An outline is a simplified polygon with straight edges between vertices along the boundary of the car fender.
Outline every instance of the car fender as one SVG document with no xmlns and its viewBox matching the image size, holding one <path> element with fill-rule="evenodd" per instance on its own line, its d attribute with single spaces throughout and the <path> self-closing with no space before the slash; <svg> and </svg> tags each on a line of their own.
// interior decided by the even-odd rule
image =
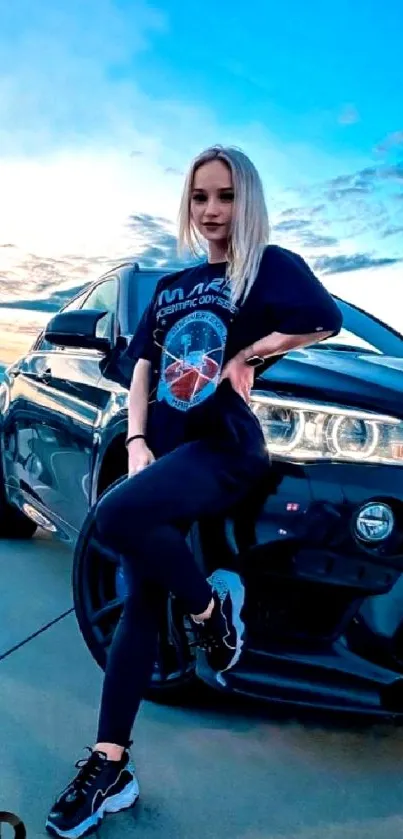
<svg viewBox="0 0 403 839">
<path fill-rule="evenodd" d="M 120 438 L 124 441 L 127 434 L 127 409 L 115 415 L 107 426 L 103 428 L 99 428 L 94 431 L 94 456 L 92 473 L 91 477 L 90 500 L 90 507 L 96 502 L 98 495 L 98 488 L 101 471 L 107 455 L 114 443 Z"/>
</svg>

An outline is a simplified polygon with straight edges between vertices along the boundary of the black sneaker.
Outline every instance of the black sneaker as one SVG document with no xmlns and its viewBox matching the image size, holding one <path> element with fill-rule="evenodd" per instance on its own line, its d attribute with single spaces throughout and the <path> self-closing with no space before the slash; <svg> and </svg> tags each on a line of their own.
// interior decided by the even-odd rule
<svg viewBox="0 0 403 839">
<path fill-rule="evenodd" d="M 226 672 L 237 663 L 241 655 L 245 638 L 245 625 L 241 618 L 241 614 L 244 603 L 245 589 L 238 574 L 224 569 L 218 569 L 207 579 L 212 588 L 212 594 L 215 604 L 211 617 L 202 623 L 194 622 L 196 639 L 195 645 L 205 650 L 207 666 L 218 673 Z"/>
<path fill-rule="evenodd" d="M 103 752 L 91 750 L 90 758 L 77 761 L 76 766 L 80 770 L 74 780 L 70 782 L 54 804 L 46 822 L 46 830 L 53 835 L 70 839 L 78 839 L 94 831 L 107 813 L 115 813 L 133 806 L 139 797 L 139 787 L 134 770 L 129 761 L 129 753 L 125 751 L 120 761 L 110 761 Z"/>
</svg>

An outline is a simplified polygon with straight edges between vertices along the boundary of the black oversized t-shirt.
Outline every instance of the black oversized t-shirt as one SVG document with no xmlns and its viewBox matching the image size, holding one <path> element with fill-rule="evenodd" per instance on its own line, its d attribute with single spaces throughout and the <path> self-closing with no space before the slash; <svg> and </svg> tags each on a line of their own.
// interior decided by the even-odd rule
<svg viewBox="0 0 403 839">
<path fill-rule="evenodd" d="M 224 364 L 239 351 L 273 332 L 288 334 L 308 334 L 318 332 L 339 332 L 342 322 L 341 313 L 333 299 L 300 256 L 277 246 L 268 246 L 265 250 L 257 277 L 244 304 L 237 306 L 231 302 L 229 285 L 225 277 L 226 263 L 215 264 L 205 263 L 166 276 L 159 281 L 153 297 L 143 316 L 129 348 L 130 357 L 150 360 L 152 367 L 147 433 L 148 444 L 158 457 L 184 442 L 186 432 L 187 412 L 200 404 L 215 392 Z"/>
<path fill-rule="evenodd" d="M 184 441 L 187 411 L 198 405 L 215 392 L 223 365 L 228 329 L 237 309 L 230 300 L 230 289 L 225 277 L 226 263 L 214 264 L 205 263 L 170 275 L 160 280 L 153 298 L 144 314 L 130 348 L 131 355 L 149 360 L 152 365 L 152 373 L 148 417 L 147 438 L 150 446 L 158 456 L 172 449 Z"/>
</svg>

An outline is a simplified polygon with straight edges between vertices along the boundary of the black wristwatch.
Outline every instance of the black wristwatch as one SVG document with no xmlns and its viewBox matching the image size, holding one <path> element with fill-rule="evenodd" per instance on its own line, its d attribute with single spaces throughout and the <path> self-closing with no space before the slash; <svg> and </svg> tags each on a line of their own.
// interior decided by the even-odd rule
<svg viewBox="0 0 403 839">
<path fill-rule="evenodd" d="M 245 362 L 248 366 L 254 367 L 258 367 L 262 366 L 265 362 L 265 359 L 261 356 L 257 355 L 253 355 L 246 359 Z"/>
</svg>

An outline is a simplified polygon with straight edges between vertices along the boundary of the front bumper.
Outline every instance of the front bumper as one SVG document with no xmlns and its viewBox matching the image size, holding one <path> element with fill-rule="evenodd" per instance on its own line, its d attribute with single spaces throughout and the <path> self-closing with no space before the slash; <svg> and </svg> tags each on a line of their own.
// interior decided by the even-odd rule
<svg viewBox="0 0 403 839">
<path fill-rule="evenodd" d="M 403 715 L 403 674 L 373 662 L 370 656 L 357 655 L 349 649 L 346 639 L 348 630 L 366 598 L 390 591 L 403 570 L 403 468 L 349 464 L 317 464 L 303 465 L 277 462 L 273 466 L 265 496 L 252 498 L 224 523 L 221 539 L 225 565 L 238 569 L 245 580 L 246 598 L 243 616 L 247 629 L 246 647 L 237 666 L 222 677 L 221 683 L 206 669 L 203 678 L 221 689 L 279 703 L 330 709 L 385 717 Z M 374 546 L 364 543 L 356 536 L 353 525 L 357 510 L 368 501 L 382 501 L 389 503 L 395 513 L 395 529 L 387 540 Z M 217 568 L 217 550 L 209 556 Z M 218 530 L 214 534 L 216 548 Z"/>
<path fill-rule="evenodd" d="M 259 549 L 270 543 L 283 544 L 294 542 L 298 549 L 306 551 L 328 550 L 337 555 L 365 561 L 378 567 L 386 576 L 383 583 L 380 578 L 380 586 L 388 584 L 387 571 L 392 568 L 403 572 L 403 467 L 336 463 L 296 464 L 277 461 L 273 463 L 273 473 L 267 495 L 255 521 L 253 546 Z M 387 539 L 377 544 L 365 543 L 357 537 L 354 531 L 354 522 L 358 510 L 369 502 L 385 502 L 392 508 L 395 516 L 395 527 Z"/>
<path fill-rule="evenodd" d="M 341 642 L 336 642 L 327 648 L 314 650 L 300 650 L 278 646 L 264 652 L 246 648 L 238 663 L 232 670 L 219 674 L 214 673 L 205 665 L 205 660 L 198 664 L 198 675 L 213 688 L 232 694 L 238 694 L 269 703 L 358 715 L 370 718 L 393 719 L 403 719 L 403 676 L 389 669 L 375 664 L 353 653 Z"/>
</svg>

